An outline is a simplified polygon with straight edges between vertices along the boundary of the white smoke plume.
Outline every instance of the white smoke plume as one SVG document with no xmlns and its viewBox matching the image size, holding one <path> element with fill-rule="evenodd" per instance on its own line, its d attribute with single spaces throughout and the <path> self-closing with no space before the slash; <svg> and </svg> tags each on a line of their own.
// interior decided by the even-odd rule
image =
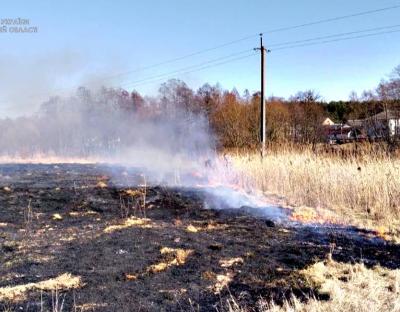
<svg viewBox="0 0 400 312">
<path fill-rule="evenodd" d="M 102 162 L 120 163 L 145 168 L 150 168 L 161 177 L 172 175 L 178 171 L 196 170 L 195 165 L 198 159 L 208 157 L 213 149 L 213 138 L 209 131 L 206 118 L 199 112 L 193 112 L 183 107 L 170 102 L 166 99 L 152 100 L 145 100 L 138 95 L 136 99 L 132 99 L 131 95 L 125 91 L 104 88 L 94 93 L 84 88 L 80 88 L 76 95 L 65 98 L 55 97 L 44 103 L 36 114 L 14 119 L 0 120 L 0 156 L 12 159 L 46 159 L 46 157 L 57 157 L 61 159 L 91 159 Z"/>
<path fill-rule="evenodd" d="M 0 120 L 0 159 L 49 162 L 53 159 L 60 161 L 91 161 L 123 165 L 137 168 L 144 171 L 150 183 L 156 184 L 191 187 L 200 187 L 209 195 L 206 203 L 213 208 L 239 208 L 244 206 L 260 208 L 270 217 L 276 219 L 282 216 L 263 200 L 260 194 L 246 192 L 237 187 L 235 174 L 227 158 L 221 158 L 216 154 L 215 140 L 209 127 L 208 121 L 201 109 L 194 105 L 195 100 L 189 88 L 181 82 L 171 81 L 160 88 L 160 95 L 156 98 L 143 98 L 135 92 L 131 93 L 121 90 L 102 88 L 95 92 L 80 87 L 75 95 L 67 97 L 54 97 L 43 104 L 38 112 L 30 116 L 11 119 Z"/>
</svg>

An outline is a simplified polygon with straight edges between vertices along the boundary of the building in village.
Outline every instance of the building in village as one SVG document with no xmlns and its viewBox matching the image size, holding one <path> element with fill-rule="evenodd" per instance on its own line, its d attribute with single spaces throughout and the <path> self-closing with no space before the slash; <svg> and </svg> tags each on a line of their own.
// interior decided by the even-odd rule
<svg viewBox="0 0 400 312">
<path fill-rule="evenodd" d="M 330 143 L 343 143 L 351 141 L 376 140 L 380 140 L 400 136 L 400 112 L 391 110 L 387 110 L 367 118 L 355 120 L 349 120 L 345 123 L 335 123 L 330 118 L 326 118 L 321 125 L 323 126 L 325 139 Z"/>
</svg>

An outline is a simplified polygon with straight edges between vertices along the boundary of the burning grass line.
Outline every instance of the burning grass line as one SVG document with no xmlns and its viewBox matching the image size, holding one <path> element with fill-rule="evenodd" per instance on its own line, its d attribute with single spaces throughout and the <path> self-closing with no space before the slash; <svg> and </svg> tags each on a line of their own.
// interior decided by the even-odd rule
<svg viewBox="0 0 400 312">
<path fill-rule="evenodd" d="M 362 158 L 350 157 L 344 159 L 331 155 L 317 155 L 310 150 L 299 151 L 288 149 L 269 152 L 262 161 L 259 156 L 254 154 L 240 155 L 230 155 L 230 161 L 232 165 L 225 168 L 224 174 L 244 188 L 257 189 L 269 194 L 274 194 L 283 198 L 284 204 L 294 208 L 292 218 L 296 221 L 307 223 L 320 223 L 348 224 L 363 227 L 381 232 L 380 227 L 385 225 L 384 235 L 400 236 L 400 214 L 398 209 L 400 194 L 400 163 L 398 159 L 387 156 L 382 158 L 366 155 Z M 307 212 L 303 207 L 310 207 Z"/>
</svg>

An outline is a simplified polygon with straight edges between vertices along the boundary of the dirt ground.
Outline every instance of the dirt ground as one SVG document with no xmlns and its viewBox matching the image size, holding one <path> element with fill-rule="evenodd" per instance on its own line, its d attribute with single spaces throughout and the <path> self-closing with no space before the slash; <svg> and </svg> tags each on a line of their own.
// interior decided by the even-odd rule
<svg viewBox="0 0 400 312">
<path fill-rule="evenodd" d="M 194 189 L 141 186 L 143 179 L 138 170 L 96 165 L 0 165 L 0 310 L 10 311 L 223 311 L 226 299 L 234 298 L 245 308 L 257 310 L 257 302 L 260 298 L 271 299 L 278 303 L 294 294 L 305 301 L 310 296 L 327 301 L 329 294 L 319 292 L 319 285 L 312 283 L 301 274 L 301 270 L 319 261 L 329 259 L 347 263 L 362 262 L 369 266 L 378 265 L 389 268 L 400 268 L 400 248 L 361 229 L 344 227 L 283 225 L 249 215 L 247 209 L 223 210 L 204 209 L 204 193 Z"/>
</svg>

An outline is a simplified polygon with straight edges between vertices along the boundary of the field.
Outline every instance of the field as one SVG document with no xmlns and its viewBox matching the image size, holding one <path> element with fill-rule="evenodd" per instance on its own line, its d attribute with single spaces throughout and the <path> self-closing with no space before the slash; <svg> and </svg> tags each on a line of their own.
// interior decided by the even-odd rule
<svg viewBox="0 0 400 312">
<path fill-rule="evenodd" d="M 190 188 L 169 188 L 143 184 L 143 175 L 136 169 L 95 165 L 2 165 L 0 183 L 0 311 L 140 311 L 274 311 L 291 309 L 321 311 L 345 311 L 349 305 L 356 310 L 363 307 L 373 310 L 398 311 L 400 247 L 377 236 L 377 232 L 341 225 L 313 225 L 286 223 L 281 224 L 267 219 L 253 216 L 249 207 L 223 210 L 205 209 L 204 202 L 206 195 L 202 190 Z M 368 299 L 369 305 L 362 304 Z"/>
<path fill-rule="evenodd" d="M 236 179 L 242 187 L 261 189 L 270 195 L 280 198 L 282 203 L 296 208 L 298 212 L 298 217 L 304 221 L 327 222 L 350 224 L 377 230 L 383 234 L 397 240 L 400 232 L 400 158 L 380 152 L 366 151 L 355 155 L 351 152 L 344 154 L 343 150 L 336 154 L 331 153 L 315 152 L 308 148 L 299 149 L 287 148 L 270 149 L 263 161 L 256 153 L 242 154 L 231 154 L 231 160 L 235 168 Z"/>
</svg>

